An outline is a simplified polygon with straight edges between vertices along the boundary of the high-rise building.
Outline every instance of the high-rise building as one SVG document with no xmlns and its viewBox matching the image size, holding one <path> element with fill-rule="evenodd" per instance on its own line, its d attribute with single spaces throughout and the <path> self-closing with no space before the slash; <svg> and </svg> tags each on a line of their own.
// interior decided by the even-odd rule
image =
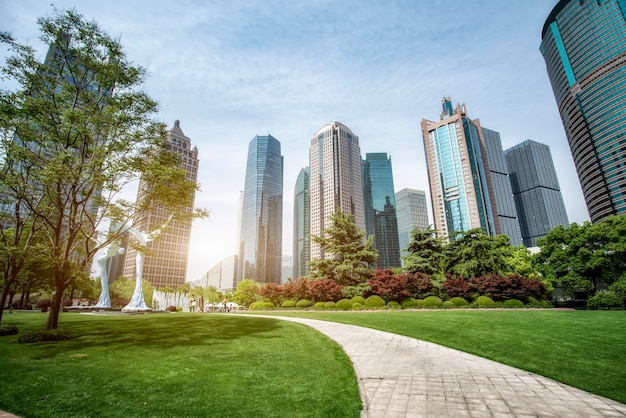
<svg viewBox="0 0 626 418">
<path fill-rule="evenodd" d="M 465 105 L 458 105 L 453 109 L 450 97 L 444 97 L 442 101 L 442 111 L 440 121 L 436 122 L 423 119 L 421 125 L 427 164 L 435 227 L 440 235 L 447 237 L 453 233 L 480 228 L 488 235 L 495 235 L 499 227 L 490 198 L 490 190 L 491 186 L 490 173 L 485 163 L 481 128 L 479 120 L 471 120 L 467 115 Z"/>
<path fill-rule="evenodd" d="M 261 136 L 256 135 L 249 143 L 242 208 L 238 277 L 237 283 L 245 279 L 250 279 L 262 283 L 281 283 L 282 259 L 282 223 L 283 191 L 283 159 L 280 142 L 271 135 Z"/>
<path fill-rule="evenodd" d="M 626 2 L 622 0 L 561 0 L 554 7 L 543 26 L 540 50 L 545 60 L 548 74 L 568 140 L 592 222 L 600 221 L 611 215 L 626 214 L 626 116 L 624 112 L 626 98 Z"/>
<path fill-rule="evenodd" d="M 310 252 L 309 248 L 310 244 L 310 213 L 309 166 L 301 170 L 297 178 L 294 193 L 293 240 L 293 268 L 292 279 L 295 280 L 308 274 L 308 263 L 310 259 Z"/>
<path fill-rule="evenodd" d="M 495 203 L 498 220 L 496 224 L 496 234 L 504 234 L 509 237 L 511 245 L 516 246 L 522 245 L 523 243 L 512 190 L 506 160 L 504 156 L 499 132 L 482 127 L 482 130 L 488 164 L 491 180 L 493 187 L 491 195 L 493 203 Z"/>
<path fill-rule="evenodd" d="M 338 210 L 354 216 L 357 227 L 365 230 L 362 183 L 361 174 L 361 159 L 359 143 L 359 138 L 346 126 L 338 122 L 331 122 L 320 128 L 311 140 L 310 159 L 310 234 L 319 236 L 323 236 L 323 231 L 331 225 L 330 216 Z M 318 259 L 325 256 L 319 246 L 311 241 L 310 252 L 311 259 Z"/>
<path fill-rule="evenodd" d="M 507 163 L 519 221 L 523 242 L 526 247 L 536 247 L 538 239 L 548 234 L 550 230 L 559 225 L 567 226 L 569 224 L 549 146 L 528 140 L 504 151 Z"/>
<path fill-rule="evenodd" d="M 411 240 L 411 233 L 416 227 L 424 231 L 429 225 L 427 203 L 425 192 L 418 190 L 405 188 L 396 193 L 395 196 L 397 207 L 396 211 L 398 228 L 399 247 L 403 256 L 409 254 L 405 250 L 408 246 Z"/>
<path fill-rule="evenodd" d="M 362 171 L 364 206 L 366 233 L 374 236 L 374 249 L 379 253 L 374 268 L 383 269 L 400 266 L 400 250 L 399 246 L 396 209 L 391 158 L 385 153 L 366 153 L 366 159 L 362 161 Z"/>
<path fill-rule="evenodd" d="M 156 287 L 170 286 L 175 288 L 185 283 L 188 258 L 189 243 L 191 232 L 191 221 L 172 220 L 162 232 L 157 240 L 150 243 L 148 252 L 144 258 L 143 265 L 143 278 Z M 167 141 L 170 151 L 180 156 L 181 162 L 187 173 L 187 179 L 196 183 L 199 163 L 197 146 L 192 148 L 190 138 L 185 136 L 180 126 L 180 122 L 176 120 L 173 128 L 168 132 Z M 167 222 L 170 214 L 161 208 L 156 208 L 143 216 L 134 226 L 138 231 L 150 232 L 159 228 Z M 137 250 L 129 244 L 125 263 L 124 276 L 135 278 L 136 272 L 136 260 Z M 144 190 L 144 184 L 140 181 L 137 200 L 141 200 Z M 191 214 L 193 210 L 193 200 L 185 211 Z"/>
<path fill-rule="evenodd" d="M 223 292 L 233 291 L 236 287 L 235 283 L 237 276 L 237 270 L 238 264 L 236 255 L 232 255 L 218 262 L 205 274 L 201 278 L 195 282 L 197 286 L 200 286 L 206 288 L 212 285 L 217 290 Z"/>
</svg>

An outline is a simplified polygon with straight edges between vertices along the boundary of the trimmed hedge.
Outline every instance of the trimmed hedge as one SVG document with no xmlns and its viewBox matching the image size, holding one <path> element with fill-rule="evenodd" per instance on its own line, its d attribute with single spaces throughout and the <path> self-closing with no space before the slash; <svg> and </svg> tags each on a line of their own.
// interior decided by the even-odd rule
<svg viewBox="0 0 626 418">
<path fill-rule="evenodd" d="M 402 301 L 401 304 L 403 308 L 404 309 L 408 309 L 412 308 L 417 307 L 417 304 L 416 299 L 412 298 L 407 298 Z"/>
<path fill-rule="evenodd" d="M 294 308 L 296 307 L 296 303 L 294 301 L 290 300 L 285 300 L 281 305 L 282 308 L 291 309 L 289 308 Z"/>
<path fill-rule="evenodd" d="M 336 303 L 331 301 L 330 302 L 326 302 L 324 305 L 324 309 L 328 310 L 332 310 L 336 309 Z"/>
<path fill-rule="evenodd" d="M 0 325 L 0 336 L 2 336 L 13 335 L 18 334 L 18 328 L 14 326 Z"/>
<path fill-rule="evenodd" d="M 305 299 L 301 299 L 296 303 L 296 307 L 299 308 L 307 308 L 313 305 L 313 302 L 309 300 Z"/>
<path fill-rule="evenodd" d="M 523 302 L 517 299 L 508 299 L 503 302 L 504 307 L 509 308 L 523 308 L 524 306 Z"/>
<path fill-rule="evenodd" d="M 395 310 L 402 309 L 402 307 L 399 303 L 394 301 L 391 301 L 387 303 L 387 308 Z"/>
<path fill-rule="evenodd" d="M 352 305 L 353 305 L 352 301 L 348 299 L 340 299 L 336 304 L 336 308 L 342 310 L 348 310 L 352 309 Z"/>
<path fill-rule="evenodd" d="M 350 299 L 353 304 L 360 303 L 358 304 L 365 305 L 365 298 L 364 298 L 361 296 L 355 296 Z"/>
<path fill-rule="evenodd" d="M 494 308 L 496 305 L 494 301 L 489 297 L 485 296 L 479 296 L 474 300 L 473 305 L 480 308 Z"/>
<path fill-rule="evenodd" d="M 354 310 L 361 310 L 363 309 L 363 305 L 359 303 L 355 303 L 353 304 L 351 309 Z"/>
<path fill-rule="evenodd" d="M 464 298 L 460 297 L 454 297 L 448 300 L 452 303 L 456 306 L 454 307 L 467 307 L 469 306 L 469 302 Z"/>
<path fill-rule="evenodd" d="M 424 307 L 427 308 L 439 308 L 443 305 L 443 301 L 439 297 L 435 296 L 427 296 L 423 301 Z"/>
<path fill-rule="evenodd" d="M 317 310 L 323 310 L 325 307 L 325 303 L 323 302 L 316 302 L 312 307 L 312 309 Z"/>
<path fill-rule="evenodd" d="M 445 309 L 452 309 L 456 308 L 456 306 L 453 302 L 449 301 L 445 301 L 444 303 L 443 301 L 442 308 Z"/>
</svg>

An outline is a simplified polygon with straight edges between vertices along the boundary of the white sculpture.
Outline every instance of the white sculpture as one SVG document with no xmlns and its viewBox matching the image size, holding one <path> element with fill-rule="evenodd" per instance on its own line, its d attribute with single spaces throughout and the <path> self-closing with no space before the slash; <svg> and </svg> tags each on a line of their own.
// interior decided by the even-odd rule
<svg viewBox="0 0 626 418">
<path fill-rule="evenodd" d="M 121 247 L 121 240 L 113 240 L 105 249 L 105 254 L 100 257 L 96 260 L 99 267 L 101 282 L 101 286 L 102 290 L 98 302 L 94 307 L 103 308 L 111 308 L 111 302 L 108 288 L 109 278 L 109 271 L 107 265 L 107 260 L 119 254 L 124 255 L 125 249 Z"/>
</svg>

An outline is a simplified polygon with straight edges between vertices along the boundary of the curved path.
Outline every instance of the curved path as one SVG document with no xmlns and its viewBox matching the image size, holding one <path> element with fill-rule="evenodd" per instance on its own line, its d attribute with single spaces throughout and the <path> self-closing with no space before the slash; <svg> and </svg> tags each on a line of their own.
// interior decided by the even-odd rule
<svg viewBox="0 0 626 418">
<path fill-rule="evenodd" d="M 304 318 L 269 316 L 264 317 L 296 322 L 310 326 L 339 343 L 352 361 L 359 385 L 363 406 L 361 417 L 529 417 L 626 417 L 626 405 L 571 387 L 541 376 L 456 350 L 412 338 L 367 328 Z"/>
</svg>

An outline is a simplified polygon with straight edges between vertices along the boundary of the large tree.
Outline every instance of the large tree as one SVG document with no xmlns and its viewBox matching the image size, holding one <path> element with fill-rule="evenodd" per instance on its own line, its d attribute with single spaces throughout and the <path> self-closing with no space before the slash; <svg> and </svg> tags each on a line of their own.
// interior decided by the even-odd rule
<svg viewBox="0 0 626 418">
<path fill-rule="evenodd" d="M 483 230 L 478 227 L 472 230 L 451 234 L 455 239 L 446 246 L 446 250 L 450 264 L 448 272 L 454 275 L 467 279 L 474 277 L 478 277 L 490 274 L 503 274 L 507 272 L 508 268 L 508 258 L 511 252 L 508 235 L 500 235 L 493 237 L 485 234 Z"/>
<path fill-rule="evenodd" d="M 309 263 L 310 269 L 309 278 L 314 280 L 333 279 L 341 285 L 350 286 L 367 282 L 373 273 L 370 267 L 376 260 L 378 253 L 372 248 L 373 236 L 366 237 L 365 232 L 357 227 L 353 215 L 344 213 L 340 210 L 330 215 L 331 225 L 323 231 L 322 236 L 311 235 L 311 239 L 322 248 L 325 257 L 313 260 Z"/>
<path fill-rule="evenodd" d="M 38 19 L 42 41 L 51 46 L 45 63 L 37 61 L 33 48 L 20 43 L 9 34 L 1 32 L 0 39 L 13 54 L 0 69 L 2 76 L 18 86 L 15 91 L 0 91 L 0 154 L 5 158 L 1 181 L 2 193 L 20 204 L 18 212 L 32 216 L 40 223 L 45 242 L 45 253 L 53 267 L 53 285 L 52 300 L 47 329 L 57 328 L 59 309 L 64 290 L 90 266 L 95 253 L 124 232 L 118 231 L 101 239 L 97 234 L 109 220 L 127 226 L 157 205 L 178 217 L 206 216 L 204 210 L 186 214 L 184 209 L 192 203 L 196 185 L 187 179 L 178 157 L 169 151 L 165 142 L 165 126 L 154 119 L 158 104 L 141 89 L 146 71 L 128 60 L 119 41 L 107 34 L 97 23 L 87 21 L 74 11 L 55 11 L 51 16 Z M 133 203 L 120 198 L 120 192 L 128 183 L 135 182 L 143 179 L 142 199 Z"/>
<path fill-rule="evenodd" d="M 443 238 L 437 236 L 437 232 L 431 225 L 423 230 L 416 228 L 411 233 L 412 238 L 410 243 L 406 250 L 410 253 L 403 257 L 404 265 L 403 267 L 405 271 L 414 273 L 418 272 L 430 275 L 440 274 L 444 274 L 448 263 L 448 260 L 445 254 L 445 244 Z"/>
</svg>

